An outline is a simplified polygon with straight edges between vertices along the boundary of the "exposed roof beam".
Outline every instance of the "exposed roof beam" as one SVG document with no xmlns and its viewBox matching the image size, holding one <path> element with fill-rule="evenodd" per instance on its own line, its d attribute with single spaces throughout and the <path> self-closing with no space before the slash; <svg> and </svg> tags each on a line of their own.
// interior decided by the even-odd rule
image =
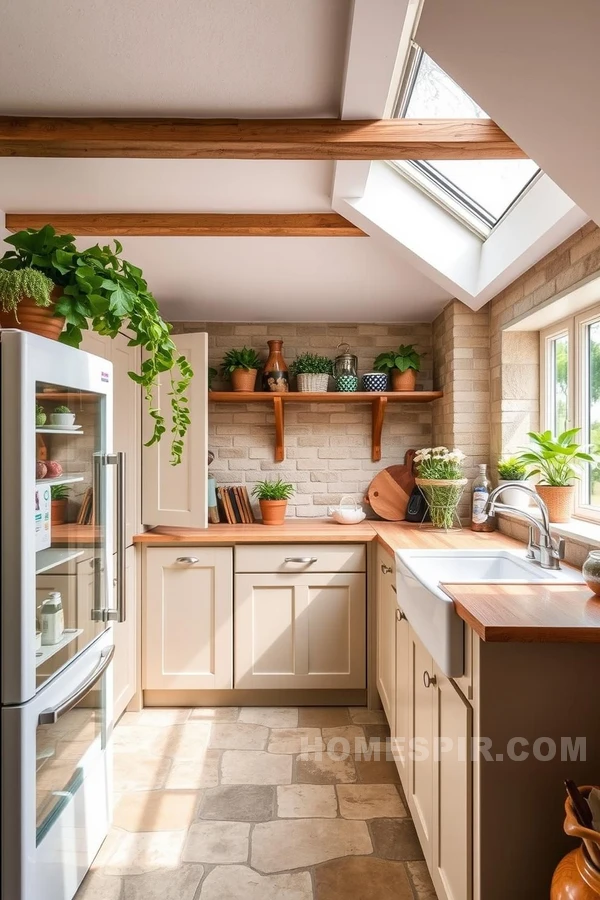
<svg viewBox="0 0 600 900">
<path fill-rule="evenodd" d="M 0 117 L 0 156 L 51 157 L 90 157 L 272 159 L 357 160 L 414 159 L 495 159 L 524 158 L 525 154 L 495 123 L 487 119 L 448 119 L 426 120 L 405 119 L 348 121 L 335 119 L 259 120 L 85 118 L 5 117 Z"/>
<path fill-rule="evenodd" d="M 149 213 L 138 213 L 58 214 L 47 212 L 43 213 L 6 213 L 6 228 L 12 232 L 30 228 L 38 229 L 49 223 L 58 231 L 77 236 L 102 236 L 109 237 L 132 236 L 216 236 L 221 237 L 242 236 L 335 237 L 367 237 L 363 231 L 337 213 L 265 214 L 242 214 L 190 213 L 181 214 Z"/>
</svg>

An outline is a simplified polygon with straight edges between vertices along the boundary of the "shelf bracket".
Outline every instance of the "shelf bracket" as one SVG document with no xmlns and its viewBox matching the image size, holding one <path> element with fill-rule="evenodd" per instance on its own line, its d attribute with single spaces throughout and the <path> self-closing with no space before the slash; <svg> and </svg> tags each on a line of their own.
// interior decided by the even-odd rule
<svg viewBox="0 0 600 900">
<path fill-rule="evenodd" d="M 382 429 L 387 405 L 387 397 L 380 396 L 373 400 L 372 407 L 372 461 L 376 462 L 380 460 L 382 455 L 381 444 Z"/>
<path fill-rule="evenodd" d="M 275 447 L 274 456 L 275 462 L 280 462 L 284 460 L 285 456 L 284 429 L 284 407 L 281 397 L 273 396 L 273 405 L 275 421 Z"/>
</svg>

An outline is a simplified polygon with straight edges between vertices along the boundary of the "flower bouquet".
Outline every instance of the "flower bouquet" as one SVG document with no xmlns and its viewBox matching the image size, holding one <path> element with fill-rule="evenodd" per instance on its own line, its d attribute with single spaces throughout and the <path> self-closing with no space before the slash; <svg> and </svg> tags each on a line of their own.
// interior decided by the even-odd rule
<svg viewBox="0 0 600 900">
<path fill-rule="evenodd" d="M 460 528 L 461 523 L 456 511 L 467 481 L 462 472 L 462 465 L 465 455 L 459 450 L 450 450 L 446 447 L 422 448 L 414 457 L 417 474 L 415 481 L 427 503 L 433 527 L 449 530 L 456 522 Z"/>
</svg>

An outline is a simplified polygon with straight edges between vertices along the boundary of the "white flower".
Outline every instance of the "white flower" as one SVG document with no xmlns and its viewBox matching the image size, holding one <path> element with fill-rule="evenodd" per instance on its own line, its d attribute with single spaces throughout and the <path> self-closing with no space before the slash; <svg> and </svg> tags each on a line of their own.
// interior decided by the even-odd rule
<svg viewBox="0 0 600 900">
<path fill-rule="evenodd" d="M 461 461 L 465 459 L 466 457 L 464 453 L 460 450 L 456 448 L 452 450 L 452 455 L 457 461 Z"/>
<path fill-rule="evenodd" d="M 440 446 L 432 449 L 432 453 L 435 455 L 443 455 L 448 453 L 448 449 L 444 446 Z"/>
</svg>

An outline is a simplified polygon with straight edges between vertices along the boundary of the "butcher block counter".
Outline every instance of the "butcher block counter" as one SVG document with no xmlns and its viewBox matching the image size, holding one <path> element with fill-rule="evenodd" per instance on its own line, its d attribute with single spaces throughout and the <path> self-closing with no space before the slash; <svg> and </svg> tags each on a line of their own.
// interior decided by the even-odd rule
<svg viewBox="0 0 600 900">
<path fill-rule="evenodd" d="M 548 584 L 538 582 L 518 585 L 480 584 L 450 584 L 444 586 L 454 602 L 459 616 L 470 625 L 484 642 L 573 642 L 600 643 L 600 601 L 581 583 Z M 398 549 L 431 549 L 456 550 L 493 548 L 522 549 L 522 544 L 500 533 L 476 533 L 467 529 L 445 533 L 415 524 L 366 521 L 354 526 L 339 525 L 328 520 L 290 520 L 280 526 L 215 524 L 205 529 L 188 529 L 161 527 L 136 535 L 133 542 L 145 546 L 186 545 L 191 546 L 216 545 L 308 543 L 378 543 L 392 554 Z"/>
</svg>

